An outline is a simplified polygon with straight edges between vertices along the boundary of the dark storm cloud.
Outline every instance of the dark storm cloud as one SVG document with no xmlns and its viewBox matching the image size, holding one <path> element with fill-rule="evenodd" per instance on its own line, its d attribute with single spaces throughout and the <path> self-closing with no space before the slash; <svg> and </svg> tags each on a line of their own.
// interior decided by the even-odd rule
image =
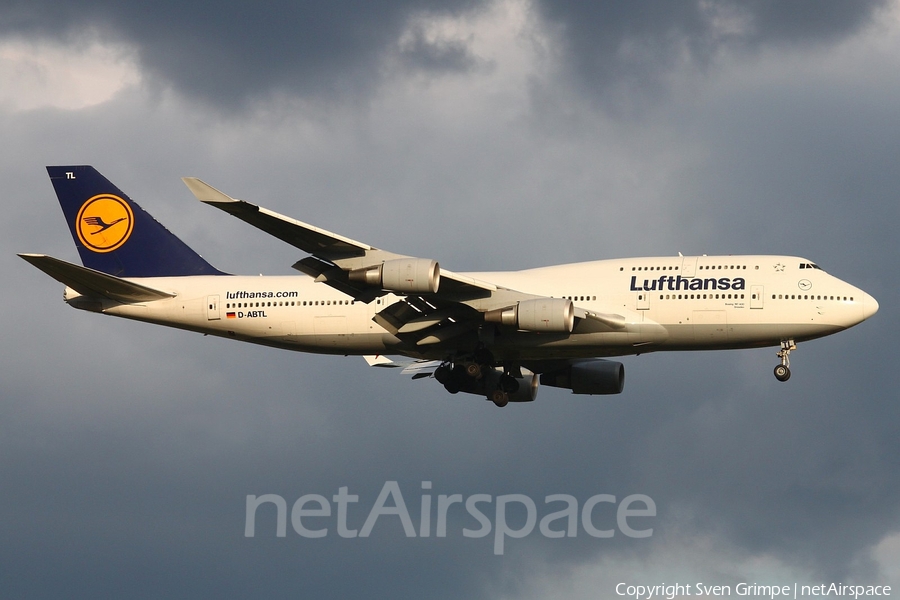
<svg viewBox="0 0 900 600">
<path fill-rule="evenodd" d="M 47 1 L 15 5 L 0 9 L 0 32 L 40 36 L 79 36 L 86 31 L 136 45 L 143 68 L 187 94 L 227 108 L 278 89 L 317 97 L 364 90 L 377 78 L 381 58 L 387 47 L 396 42 L 411 16 L 427 13 L 453 14 L 483 3 L 478 0 L 399 0 L 389 1 L 339 0 L 332 2 L 303 2 L 283 1 L 258 4 L 243 2 L 225 3 L 168 1 L 153 3 L 87 2 L 72 3 Z M 435 47 L 422 39 L 403 51 L 406 57 L 432 69 L 457 68 L 465 64 L 465 48 Z"/>
<path fill-rule="evenodd" d="M 72 3 L 43 0 L 0 7 L 0 33 L 30 36 L 77 36 L 87 31 L 136 46 L 143 69 L 182 92 L 221 107 L 240 107 L 247 101 L 281 91 L 315 97 L 362 93 L 378 80 L 380 63 L 386 52 L 396 51 L 405 65 L 436 72 L 467 70 L 479 64 L 462 41 L 430 41 L 413 27 L 413 43 L 397 48 L 396 43 L 414 16 L 459 14 L 487 5 L 486 0 L 399 0 L 385 1 L 339 0 L 334 2 L 216 3 L 185 2 L 125 3 L 94 1 Z M 826 42 L 848 36 L 870 21 L 887 0 L 812 2 L 732 2 L 644 0 L 624 3 L 536 0 L 537 12 L 560 28 L 565 61 L 579 86 L 605 98 L 623 82 L 632 92 L 659 90 L 665 73 L 682 60 L 704 66 L 719 49 L 738 47 L 756 49 L 768 45 Z"/>
<path fill-rule="evenodd" d="M 566 64 L 582 88 L 607 99 L 613 96 L 609 86 L 622 83 L 626 90 L 615 93 L 618 102 L 635 102 L 635 93 L 658 91 L 663 85 L 663 76 L 672 68 L 684 62 L 703 68 L 720 51 L 728 49 L 754 51 L 766 46 L 792 45 L 831 42 L 851 35 L 870 22 L 888 0 L 816 2 L 772 2 L 763 0 L 748 2 L 727 0 L 675 2 L 664 0 L 640 0 L 633 2 L 582 2 L 578 0 L 539 0 L 537 4 L 542 15 L 551 22 L 560 26 Z"/>
</svg>

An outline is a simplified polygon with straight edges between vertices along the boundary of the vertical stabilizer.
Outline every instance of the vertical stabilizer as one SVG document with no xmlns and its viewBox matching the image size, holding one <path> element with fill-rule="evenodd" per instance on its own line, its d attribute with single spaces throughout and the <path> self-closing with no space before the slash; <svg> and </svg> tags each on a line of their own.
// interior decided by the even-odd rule
<svg viewBox="0 0 900 600">
<path fill-rule="evenodd" d="M 48 166 L 47 170 L 84 266 L 105 273 L 119 277 L 148 277 L 202 275 L 223 275 L 138 205 L 118 188 L 91 166 Z"/>
</svg>

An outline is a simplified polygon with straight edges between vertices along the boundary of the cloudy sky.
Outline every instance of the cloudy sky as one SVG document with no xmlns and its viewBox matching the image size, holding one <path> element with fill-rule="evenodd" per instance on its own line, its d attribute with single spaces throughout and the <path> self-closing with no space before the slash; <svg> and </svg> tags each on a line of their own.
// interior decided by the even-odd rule
<svg viewBox="0 0 900 600">
<path fill-rule="evenodd" d="M 3 597 L 266 597 L 611 598 L 616 583 L 806 583 L 900 584 L 900 415 L 896 358 L 900 204 L 900 4 L 885 1 L 735 2 L 707 0 L 588 3 L 571 0 L 343 0 L 327 3 L 132 3 L 32 1 L 0 3 L 0 179 L 3 183 L 0 262 L 6 293 L 0 320 L 0 591 Z M 787 385 L 773 379 L 775 349 L 627 357 L 628 383 L 622 396 L 592 399 L 543 388 L 536 403 L 498 409 L 474 396 L 449 396 L 433 381 L 414 381 L 367 367 L 362 359 L 294 354 L 75 311 L 61 303 L 61 287 L 14 255 L 20 251 L 78 259 L 43 166 L 91 163 L 218 268 L 235 273 L 287 274 L 298 251 L 194 200 L 178 178 L 194 175 L 235 196 L 396 252 L 432 257 L 454 271 L 522 268 L 574 261 L 641 255 L 776 253 L 802 255 L 875 296 L 882 306 L 875 318 L 847 332 L 799 346 Z M 333 529 L 322 539 L 275 535 L 274 509 L 260 509 L 256 537 L 244 537 L 246 495 L 279 494 L 290 504 L 307 493 L 331 498 L 344 486 L 361 500 L 349 509 L 348 524 L 358 530 L 387 481 L 397 481 L 416 525 L 421 495 L 522 494 L 535 500 L 543 517 L 545 496 L 649 495 L 658 507 L 649 539 L 542 536 L 507 539 L 503 556 L 493 554 L 493 537 L 464 537 L 479 524 L 464 512 L 450 512 L 446 538 L 407 538 L 397 516 L 383 516 L 368 538 L 343 539 Z M 524 512 L 509 511 L 512 527 L 524 524 Z M 597 520 L 615 521 L 610 508 L 597 509 Z"/>
</svg>

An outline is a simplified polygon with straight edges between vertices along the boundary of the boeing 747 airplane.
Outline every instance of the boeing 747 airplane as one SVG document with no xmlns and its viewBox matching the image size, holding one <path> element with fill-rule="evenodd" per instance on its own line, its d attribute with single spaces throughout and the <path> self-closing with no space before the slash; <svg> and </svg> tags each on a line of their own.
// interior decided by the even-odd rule
<svg viewBox="0 0 900 600">
<path fill-rule="evenodd" d="M 790 256 L 675 256 L 614 259 L 504 272 L 458 273 L 441 268 L 437 261 L 385 251 L 228 196 L 195 177 L 183 180 L 198 200 L 222 210 L 308 253 L 293 266 L 302 276 L 236 276 L 215 269 L 91 166 L 54 166 L 47 169 L 84 267 L 38 253 L 19 256 L 65 285 L 64 301 L 75 308 L 295 351 L 364 356 L 371 365 L 397 366 L 387 355 L 407 357 L 405 370 L 416 378 L 433 377 L 451 393 L 463 392 L 482 396 L 498 405 L 535 400 L 539 384 L 569 389 L 576 394 L 618 394 L 624 389 L 624 365 L 606 358 L 651 352 L 779 347 L 775 377 L 783 382 L 790 378 L 789 357 L 797 343 L 837 333 L 872 317 L 879 305 L 868 293 L 825 272 L 812 260 Z"/>
</svg>

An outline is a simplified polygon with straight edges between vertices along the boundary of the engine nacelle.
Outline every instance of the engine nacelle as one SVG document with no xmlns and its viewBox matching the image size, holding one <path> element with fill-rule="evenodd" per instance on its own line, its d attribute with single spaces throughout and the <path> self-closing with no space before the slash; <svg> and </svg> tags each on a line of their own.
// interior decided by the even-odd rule
<svg viewBox="0 0 900 600">
<path fill-rule="evenodd" d="M 351 270 L 348 275 L 350 281 L 358 282 L 388 290 L 404 293 L 437 293 L 440 281 L 440 268 L 438 263 L 432 259 L 404 258 L 388 260 L 379 265 Z"/>
<path fill-rule="evenodd" d="M 539 377 L 535 374 L 530 374 L 520 378 L 516 377 L 515 379 L 518 384 L 518 389 L 513 392 L 508 392 L 508 398 L 509 402 L 530 402 L 536 399 L 539 386 Z"/>
<path fill-rule="evenodd" d="M 571 333 L 574 327 L 574 306 L 571 300 L 564 298 L 538 298 L 521 301 L 511 307 L 492 310 L 485 313 L 485 321 L 513 327 L 524 331 L 541 332 Z"/>
<path fill-rule="evenodd" d="M 624 365 L 618 362 L 599 359 L 590 359 L 575 363 L 561 370 L 546 372 L 540 375 L 540 383 L 549 386 L 571 389 L 574 394 L 620 394 L 624 387 Z"/>
</svg>

